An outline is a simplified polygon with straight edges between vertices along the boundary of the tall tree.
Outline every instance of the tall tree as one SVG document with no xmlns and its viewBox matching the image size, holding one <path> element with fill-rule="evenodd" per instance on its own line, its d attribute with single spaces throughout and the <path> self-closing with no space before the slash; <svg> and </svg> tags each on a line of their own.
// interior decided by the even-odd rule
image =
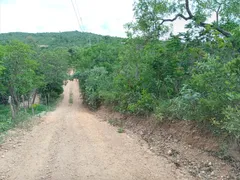
<svg viewBox="0 0 240 180">
<path fill-rule="evenodd" d="M 222 35 L 226 37 L 232 37 L 232 31 L 235 27 L 239 26 L 240 20 L 239 11 L 240 13 L 240 1 L 238 0 L 174 0 L 170 1 L 166 0 L 140 0 L 135 3 L 134 7 L 137 25 L 138 30 L 139 30 L 146 34 L 153 33 L 158 36 L 165 30 L 168 22 L 172 22 L 178 19 L 180 19 L 191 22 L 191 27 L 195 27 L 207 29 L 212 29 L 218 32 Z M 231 28 L 228 27 L 231 26 Z"/>
<path fill-rule="evenodd" d="M 4 71 L 1 79 L 4 86 L 7 87 L 7 90 L 12 97 L 16 110 L 18 109 L 20 101 L 20 96 L 28 94 L 36 85 L 38 83 L 40 83 L 41 79 L 36 75 L 35 70 L 37 69 L 38 65 L 36 61 L 32 59 L 32 54 L 33 52 L 29 46 L 21 42 L 17 41 L 12 41 L 12 42 L 5 46 L 5 51 L 3 57 L 2 56 L 3 65 L 6 69 Z"/>
</svg>

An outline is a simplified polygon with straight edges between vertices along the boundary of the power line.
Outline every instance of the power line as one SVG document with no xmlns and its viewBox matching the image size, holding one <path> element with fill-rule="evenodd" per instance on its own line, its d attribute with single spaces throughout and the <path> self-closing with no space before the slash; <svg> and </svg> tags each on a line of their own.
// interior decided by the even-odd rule
<svg viewBox="0 0 240 180">
<path fill-rule="evenodd" d="M 78 6 L 77 0 L 75 0 L 75 3 L 77 11 L 76 11 L 80 20 L 80 22 L 82 26 L 80 27 L 82 27 L 82 31 L 84 31 L 84 27 L 82 17 L 80 16 L 80 12 Z"/>
<path fill-rule="evenodd" d="M 80 28 L 80 31 L 81 29 L 83 33 L 84 30 L 83 21 L 80 15 L 79 8 L 78 10 L 77 2 L 76 0 L 75 0 L 75 4 L 74 6 L 74 4 L 73 0 L 71 0 L 74 11 Z M 90 47 L 92 44 L 90 37 L 88 35 L 88 40 Z M 77 7 L 75 9 L 75 7 L 76 4 Z M 81 25 L 82 22 L 82 27 Z"/>
<path fill-rule="evenodd" d="M 73 0 L 71 0 L 72 5 L 76 16 L 77 20 L 80 30 L 82 30 L 81 26 L 80 19 L 78 16 L 78 14 L 75 7 Z"/>
</svg>

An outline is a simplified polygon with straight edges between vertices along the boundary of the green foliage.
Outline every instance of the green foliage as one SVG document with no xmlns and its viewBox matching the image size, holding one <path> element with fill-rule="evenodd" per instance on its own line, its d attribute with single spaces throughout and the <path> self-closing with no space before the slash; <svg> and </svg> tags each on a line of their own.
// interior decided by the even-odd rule
<svg viewBox="0 0 240 180">
<path fill-rule="evenodd" d="M 104 67 L 106 68 L 106 70 L 111 72 L 113 71 L 112 66 L 112 65 L 116 60 L 117 55 L 118 57 L 118 50 L 120 49 L 121 45 L 122 44 L 116 43 L 112 44 L 100 43 L 98 44 L 92 45 L 91 47 L 83 48 L 76 49 L 74 53 L 71 57 L 70 60 L 70 64 L 77 68 L 78 69 L 84 70 L 85 69 L 89 69 L 95 67 L 95 66 Z"/>
<path fill-rule="evenodd" d="M 1 33 L 0 36 L 0 44 L 7 44 L 9 41 L 16 40 L 16 39 L 20 41 L 30 45 L 33 47 L 39 47 L 43 49 L 48 49 L 52 50 L 61 47 L 66 47 L 70 49 L 74 47 L 84 47 L 99 43 L 99 42 L 103 42 L 108 43 L 114 41 L 119 41 L 122 39 L 121 38 L 106 36 L 98 35 L 90 33 L 74 31 L 70 32 L 52 33 L 23 33 L 19 32 L 13 33 Z"/>
<path fill-rule="evenodd" d="M 7 105 L 7 112 L 1 110 L 6 108 L 0 107 L 1 114 L 0 117 L 0 131 L 2 132 L 14 127 L 19 123 L 28 119 L 29 114 L 32 114 L 31 109 L 33 107 L 36 114 L 49 110 L 49 107 L 41 104 L 32 104 L 33 97 L 37 94 L 41 97 L 41 103 L 51 104 L 56 101 L 56 100 L 63 91 L 63 87 L 62 86 L 63 80 L 67 78 L 66 73 L 67 74 L 69 53 L 67 48 L 60 48 L 49 50 L 43 50 L 36 48 L 33 41 L 28 45 L 22 42 L 21 42 L 10 38 L 3 42 L 4 45 L 0 45 L 0 104 L 8 105 L 8 97 L 11 96 L 13 108 L 16 115 L 16 119 L 11 119 L 10 109 Z M 27 108 L 27 113 L 25 113 L 23 106 L 23 98 L 25 102 L 24 105 L 29 104 Z M 3 37 L 1 33 L 0 38 Z"/>
<path fill-rule="evenodd" d="M 126 131 L 121 127 L 119 128 L 118 128 L 117 132 L 120 133 L 124 133 Z"/>
<path fill-rule="evenodd" d="M 0 106 L 0 113 L 1 111 L 0 120 L 0 133 L 2 133 L 17 126 L 20 123 L 27 120 L 27 119 L 31 116 L 23 111 L 21 111 L 19 112 L 14 120 L 11 119 L 11 115 L 10 108 L 9 106 Z"/>
<path fill-rule="evenodd" d="M 212 30 L 212 26 L 207 27 L 202 35 L 189 31 L 175 36 L 171 35 L 167 40 L 163 41 L 158 40 L 155 35 L 149 39 L 149 34 L 145 33 L 152 22 L 148 22 L 146 19 L 139 24 L 138 30 L 134 25 L 127 24 L 133 34 L 120 45 L 116 43 L 108 45 L 100 44 L 90 47 L 84 48 L 80 48 L 73 59 L 74 65 L 79 71 L 74 77 L 79 79 L 83 95 L 84 102 L 94 109 L 98 108 L 102 104 L 109 105 L 121 113 L 125 113 L 143 116 L 154 113 L 159 122 L 169 119 L 177 119 L 194 120 L 209 127 L 216 132 L 220 132 L 225 131 L 239 139 L 237 128 L 233 128 L 238 121 L 238 109 L 240 98 L 240 66 L 239 54 L 237 46 L 237 38 L 233 47 L 233 38 L 225 38 L 221 36 L 217 32 Z M 134 8 L 140 8 L 138 13 L 148 12 L 151 1 L 142 1 Z M 150 10 L 158 12 L 158 8 L 164 12 L 168 12 L 167 6 L 162 4 Z M 208 16 L 207 12 L 196 12 L 201 22 Z M 139 30 L 143 32 L 142 37 L 138 34 Z M 208 2 L 205 3 L 200 6 L 207 6 Z M 114 53 L 107 52 L 109 48 Z M 185 7 L 183 3 L 182 10 L 184 11 Z M 235 36 L 239 36 L 236 30 Z M 169 3 L 164 1 L 165 5 Z"/>
<path fill-rule="evenodd" d="M 225 109 L 224 109 L 223 113 L 225 117 L 223 121 L 223 129 L 227 130 L 230 134 L 234 135 L 236 138 L 240 138 L 240 110 L 239 106 L 237 107 L 231 107 L 229 106 Z"/>
<path fill-rule="evenodd" d="M 188 82 L 188 86 L 183 86 L 180 95 L 172 100 L 169 109 L 174 117 L 186 119 L 191 120 L 197 120 L 201 122 L 207 122 L 213 126 L 217 128 L 227 130 L 231 134 L 239 138 L 239 130 L 238 132 L 237 127 L 239 112 L 237 106 L 239 106 L 240 100 L 240 89 L 239 85 L 240 79 L 240 73 L 239 58 L 230 61 L 226 63 L 222 63 L 219 59 L 208 57 L 205 61 L 199 62 L 192 68 L 192 76 Z M 235 130 L 233 126 L 237 128 Z M 236 108 L 231 108 L 232 106 Z"/>
<path fill-rule="evenodd" d="M 31 92 L 34 88 L 40 85 L 42 80 L 41 76 L 37 75 L 36 71 L 38 67 L 38 62 L 37 64 L 36 60 L 31 59 L 34 53 L 29 46 L 21 42 L 17 41 L 13 41 L 11 42 L 5 46 L 3 56 L 2 54 L 2 59 L 3 65 L 5 69 L 2 74 L 1 77 L 2 81 L 2 86 L 5 93 L 9 93 L 12 97 L 17 110 L 19 106 L 19 100 L 21 96 L 22 95 L 26 95 Z"/>
<path fill-rule="evenodd" d="M 152 112 L 155 106 L 154 98 L 153 98 L 151 94 L 149 94 L 146 90 L 142 90 L 142 91 L 137 98 L 135 97 L 136 98 L 135 103 L 133 99 L 128 105 L 127 108 L 128 111 L 137 115 L 144 115 L 148 114 Z"/>
<path fill-rule="evenodd" d="M 33 104 L 32 106 L 34 109 L 34 113 L 36 114 L 40 114 L 41 112 L 45 112 L 49 111 L 49 107 L 45 105 L 41 104 Z M 29 110 L 28 108 L 28 113 L 31 114 L 32 112 L 31 107 Z"/>
<path fill-rule="evenodd" d="M 184 20 L 189 22 L 187 27 L 192 30 L 202 31 L 200 27 L 205 28 L 206 31 L 210 32 L 212 30 L 216 31 L 228 37 L 231 36 L 231 32 L 234 28 L 231 29 L 226 26 L 226 24 L 239 24 L 240 1 L 236 0 L 221 0 L 217 1 L 211 0 L 183 1 L 174 0 L 170 1 L 163 0 L 159 1 L 153 0 L 140 0 L 134 3 L 134 7 L 136 22 L 129 25 L 131 33 L 138 36 L 139 34 L 146 37 L 154 38 L 158 38 L 167 33 L 171 28 L 168 24 L 174 21 L 179 19 Z M 216 19 L 210 23 L 206 23 L 213 17 L 212 14 L 216 14 Z"/>
<path fill-rule="evenodd" d="M 14 101 L 20 100 L 20 95 L 28 97 L 32 90 L 36 89 L 41 95 L 41 100 L 47 103 L 53 101 L 63 92 L 62 85 L 63 80 L 70 78 L 66 75 L 69 65 L 75 68 L 77 72 L 69 79 L 79 78 L 79 81 L 84 103 L 94 110 L 98 108 L 103 104 L 108 105 L 121 112 L 131 114 L 143 116 L 154 113 L 160 122 L 172 118 L 198 121 L 219 132 L 223 131 L 239 139 L 240 72 L 239 11 L 240 4 L 238 0 L 229 0 L 209 1 L 205 0 L 191 1 L 170 1 L 138 0 L 134 5 L 136 21 L 126 25 L 128 38 L 122 39 L 77 32 L 28 34 L 18 33 L 0 34 L 3 46 L 0 46 L 0 100 L 6 103 L 6 97 L 11 94 L 16 97 Z M 184 19 L 188 22 L 185 32 L 174 35 L 166 36 L 172 28 L 167 21 L 171 22 L 178 19 Z M 30 45 L 14 41 L 9 43 L 12 38 L 20 39 Z M 38 45 L 49 45 L 45 50 Z M 216 14 L 216 19 L 212 20 L 212 13 Z M 70 93 L 69 103 L 72 102 Z M 11 89 L 8 84 L 14 85 Z"/>
<path fill-rule="evenodd" d="M 29 108 L 27 112 L 26 112 L 22 109 L 23 110 L 19 111 L 15 119 L 12 119 L 11 116 L 10 107 L 8 106 L 0 105 L 0 134 L 5 132 L 13 128 L 18 127 L 19 124 L 29 120 L 32 114 L 31 108 L 30 110 Z M 49 107 L 46 106 L 41 104 L 34 104 L 33 107 L 34 107 L 34 111 L 36 115 L 42 113 L 40 112 L 45 112 L 49 111 Z"/>
<path fill-rule="evenodd" d="M 102 99 L 100 95 L 100 91 L 102 86 L 106 83 L 105 79 L 106 79 L 108 73 L 104 67 L 94 67 L 93 69 L 83 72 L 85 73 L 80 73 L 78 77 L 80 81 L 80 85 L 82 92 L 83 99 L 86 104 L 93 109 L 97 109 L 100 106 Z"/>
<path fill-rule="evenodd" d="M 4 65 L 3 67 L 3 62 L 1 61 L 4 55 L 4 50 L 5 52 L 4 48 L 5 47 L 0 45 L 0 78 L 2 74 L 5 69 Z M 0 83 L 0 87 L 1 89 L 1 85 Z"/>
<path fill-rule="evenodd" d="M 171 102 L 170 104 L 169 100 L 165 100 L 162 99 L 158 100 L 158 103 L 155 108 L 154 112 L 154 116 L 157 120 L 160 123 L 167 119 L 171 119 L 172 114 L 173 114 L 170 110 L 170 106 Z"/>
<path fill-rule="evenodd" d="M 167 108 L 169 109 L 164 108 L 162 113 L 166 113 L 165 111 L 169 112 L 168 113 L 170 115 L 174 117 L 175 118 L 189 120 L 194 120 L 200 118 L 201 118 L 201 109 L 199 109 L 198 104 L 201 94 L 191 89 L 190 89 L 185 85 L 184 85 L 180 92 L 180 95 L 170 100 L 168 107 Z"/>
<path fill-rule="evenodd" d="M 51 103 L 51 101 L 55 101 L 59 96 L 59 95 L 63 93 L 63 89 L 62 85 L 64 80 L 67 79 L 68 61 L 68 50 L 65 48 L 60 48 L 50 51 L 44 51 L 39 54 L 38 61 L 39 65 L 38 74 L 43 78 L 43 82 L 39 88 L 39 91 L 42 95 L 42 99 L 46 104 Z"/>
</svg>

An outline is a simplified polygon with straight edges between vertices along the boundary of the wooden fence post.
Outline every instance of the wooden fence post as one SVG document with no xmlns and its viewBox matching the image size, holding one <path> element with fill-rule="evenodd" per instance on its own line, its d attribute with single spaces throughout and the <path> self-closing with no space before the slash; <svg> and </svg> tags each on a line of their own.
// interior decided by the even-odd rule
<svg viewBox="0 0 240 180">
<path fill-rule="evenodd" d="M 12 102 L 12 98 L 13 97 L 9 96 L 8 102 L 10 105 L 12 115 L 12 119 L 15 119 L 15 113 L 14 108 Z"/>
</svg>

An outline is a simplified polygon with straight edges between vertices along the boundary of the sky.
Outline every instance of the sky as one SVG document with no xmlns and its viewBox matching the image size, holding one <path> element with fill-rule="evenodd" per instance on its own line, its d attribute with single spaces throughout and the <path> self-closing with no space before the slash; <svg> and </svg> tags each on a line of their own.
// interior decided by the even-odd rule
<svg viewBox="0 0 240 180">
<path fill-rule="evenodd" d="M 75 31 L 75 30 L 95 33 L 98 34 L 122 37 L 126 37 L 125 30 L 123 26 L 134 19 L 133 6 L 132 7 L 134 0 L 0 0 L 0 33 L 13 32 L 52 32 Z M 179 31 L 183 30 L 183 27 L 180 22 L 173 27 Z M 77 20 L 76 14 L 77 12 L 80 16 L 79 20 Z M 74 4 L 75 10 L 74 12 L 73 4 Z"/>
</svg>

